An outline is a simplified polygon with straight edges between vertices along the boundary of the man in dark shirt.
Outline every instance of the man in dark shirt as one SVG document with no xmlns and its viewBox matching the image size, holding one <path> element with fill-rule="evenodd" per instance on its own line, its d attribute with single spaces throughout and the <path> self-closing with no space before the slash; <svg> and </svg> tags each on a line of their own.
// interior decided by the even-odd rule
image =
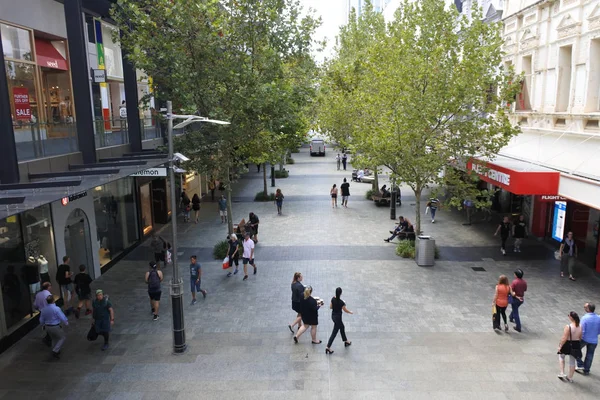
<svg viewBox="0 0 600 400">
<path fill-rule="evenodd" d="M 347 181 L 345 177 L 342 184 L 341 185 L 342 205 L 342 206 L 347 208 L 347 203 L 349 195 L 350 197 L 349 187 L 350 185 Z"/>
<path fill-rule="evenodd" d="M 500 233 L 501 239 L 501 251 L 503 255 L 506 255 L 506 242 L 508 238 L 511 231 L 511 224 L 509 220 L 509 217 L 505 216 L 502 221 L 497 228 L 496 232 L 495 232 L 494 236 L 497 236 L 499 232 Z"/>
<path fill-rule="evenodd" d="M 251 212 L 250 214 L 249 212 L 249 225 L 251 226 L 252 230 L 253 239 L 255 243 L 258 243 L 258 228 L 259 222 L 260 222 L 258 217 L 255 213 Z"/>
<path fill-rule="evenodd" d="M 56 274 L 56 280 L 60 287 L 60 292 L 67 315 L 74 310 L 71 302 L 74 296 L 73 297 L 73 293 L 72 275 L 69 264 L 70 260 L 69 256 L 63 256 L 63 264 L 59 265 Z"/>
<path fill-rule="evenodd" d="M 408 223 L 403 216 L 399 216 L 399 222 L 395 228 L 394 231 L 389 232 L 393 235 L 383 241 L 390 242 L 393 240 L 398 236 L 402 237 L 406 237 L 406 233 L 408 229 L 409 225 Z"/>
<path fill-rule="evenodd" d="M 527 235 L 527 225 L 523 215 L 519 215 L 519 219 L 513 226 L 512 234 L 515 240 L 514 243 L 514 252 L 521 252 L 521 245 L 523 240 Z"/>
<path fill-rule="evenodd" d="M 78 296 L 78 306 L 75 312 L 76 318 L 79 318 L 81 309 L 85 302 L 86 310 L 85 315 L 88 315 L 92 313 L 91 298 L 91 289 L 90 285 L 92 282 L 92 278 L 85 272 L 86 268 L 83 264 L 79 266 L 79 273 L 74 277 L 75 289 Z"/>
<path fill-rule="evenodd" d="M 524 294 L 527 289 L 527 282 L 523 279 L 523 271 L 520 269 L 516 269 L 514 273 L 515 278 L 511 284 L 511 288 L 515 295 L 512 299 L 512 310 L 509 316 L 510 322 L 515 322 L 514 330 L 521 332 L 521 325 L 519 313 L 519 307 L 523 304 L 524 300 Z"/>
<path fill-rule="evenodd" d="M 561 277 L 563 277 L 566 269 L 568 268 L 569 278 L 570 280 L 575 281 L 574 274 L 575 261 L 578 255 L 578 249 L 574 237 L 573 232 L 569 231 L 567 234 L 567 236 L 561 243 L 559 252 L 561 257 Z"/>
</svg>

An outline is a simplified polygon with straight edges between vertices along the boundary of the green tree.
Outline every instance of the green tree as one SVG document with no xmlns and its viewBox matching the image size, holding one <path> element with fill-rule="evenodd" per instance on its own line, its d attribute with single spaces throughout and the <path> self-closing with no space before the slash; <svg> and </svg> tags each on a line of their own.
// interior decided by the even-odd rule
<svg viewBox="0 0 600 400">
<path fill-rule="evenodd" d="M 416 199 L 416 231 L 421 232 L 421 200 L 423 191 L 429 185 L 444 185 L 444 172 L 452 162 L 466 162 L 471 156 L 492 157 L 520 130 L 510 124 L 506 104 L 518 90 L 518 79 L 499 68 L 502 60 L 500 25 L 483 23 L 480 10 L 474 10 L 472 21 L 458 14 L 453 7 L 445 8 L 443 0 L 404 0 L 396 12 L 394 21 L 387 25 L 381 40 L 364 40 L 360 79 L 351 93 L 349 101 L 355 109 L 353 115 L 352 146 L 357 149 L 367 158 L 389 168 L 392 179 L 407 184 L 414 192 Z M 353 66 L 343 63 L 348 69 Z M 338 51 L 339 59 L 343 51 Z"/>
<path fill-rule="evenodd" d="M 156 96 L 161 100 L 173 100 L 175 113 L 186 112 L 232 122 L 228 128 L 194 127 L 187 136 L 178 138 L 175 144 L 177 149 L 192 159 L 188 164 L 196 169 L 217 173 L 228 191 L 228 208 L 231 216 L 231 182 L 243 168 L 245 161 L 264 159 L 264 150 L 255 145 L 269 133 L 268 145 L 280 142 L 276 139 L 281 130 L 272 128 L 286 125 L 279 121 L 288 113 L 287 119 L 303 120 L 302 109 L 290 107 L 287 98 L 289 84 L 294 91 L 299 89 L 286 77 L 284 64 L 295 59 L 310 58 L 312 35 L 319 22 L 311 16 L 300 18 L 299 0 L 264 0 L 259 2 L 251 0 L 118 0 L 112 13 L 121 30 L 121 44 L 134 64 L 154 79 Z M 233 228 L 230 218 L 229 231 Z"/>
</svg>

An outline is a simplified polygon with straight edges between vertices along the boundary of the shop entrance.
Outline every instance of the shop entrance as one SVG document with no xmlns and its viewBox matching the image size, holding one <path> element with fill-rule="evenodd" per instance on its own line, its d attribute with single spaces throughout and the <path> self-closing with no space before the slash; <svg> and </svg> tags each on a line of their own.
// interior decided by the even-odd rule
<svg viewBox="0 0 600 400">
<path fill-rule="evenodd" d="M 90 229 L 87 215 L 82 209 L 78 208 L 70 213 L 67 219 L 64 231 L 65 248 L 66 254 L 71 258 L 71 269 L 73 273 L 77 273 L 79 265 L 86 265 L 89 271 L 93 271 L 93 257 L 92 253 Z"/>
</svg>

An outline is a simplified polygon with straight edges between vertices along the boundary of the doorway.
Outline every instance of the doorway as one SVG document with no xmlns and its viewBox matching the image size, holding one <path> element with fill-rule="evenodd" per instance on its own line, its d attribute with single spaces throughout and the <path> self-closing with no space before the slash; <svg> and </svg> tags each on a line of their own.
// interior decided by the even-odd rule
<svg viewBox="0 0 600 400">
<path fill-rule="evenodd" d="M 93 257 L 92 253 L 90 229 L 87 215 L 82 209 L 78 208 L 70 213 L 67 219 L 64 231 L 65 248 L 66 254 L 71 258 L 71 263 L 72 273 L 77 273 L 79 266 L 83 264 L 89 271 L 93 271 Z"/>
</svg>

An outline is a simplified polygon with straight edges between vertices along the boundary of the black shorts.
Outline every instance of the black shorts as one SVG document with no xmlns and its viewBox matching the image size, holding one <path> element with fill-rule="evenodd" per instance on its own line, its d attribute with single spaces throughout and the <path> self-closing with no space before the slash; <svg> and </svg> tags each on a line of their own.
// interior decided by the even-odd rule
<svg viewBox="0 0 600 400">
<path fill-rule="evenodd" d="M 161 291 L 157 292 L 148 292 L 150 299 L 154 301 L 160 301 L 161 297 Z"/>
<path fill-rule="evenodd" d="M 236 265 L 234 266 L 239 266 L 239 258 L 237 255 L 235 258 L 230 255 L 229 256 L 230 262 L 230 266 L 234 264 Z"/>
<path fill-rule="evenodd" d="M 295 311 L 299 314 L 301 313 L 300 310 L 300 302 L 292 302 L 292 309 Z"/>
<path fill-rule="evenodd" d="M 165 259 L 165 253 L 164 251 L 159 253 L 154 253 L 155 260 L 156 262 L 163 261 L 164 263 Z"/>
</svg>

